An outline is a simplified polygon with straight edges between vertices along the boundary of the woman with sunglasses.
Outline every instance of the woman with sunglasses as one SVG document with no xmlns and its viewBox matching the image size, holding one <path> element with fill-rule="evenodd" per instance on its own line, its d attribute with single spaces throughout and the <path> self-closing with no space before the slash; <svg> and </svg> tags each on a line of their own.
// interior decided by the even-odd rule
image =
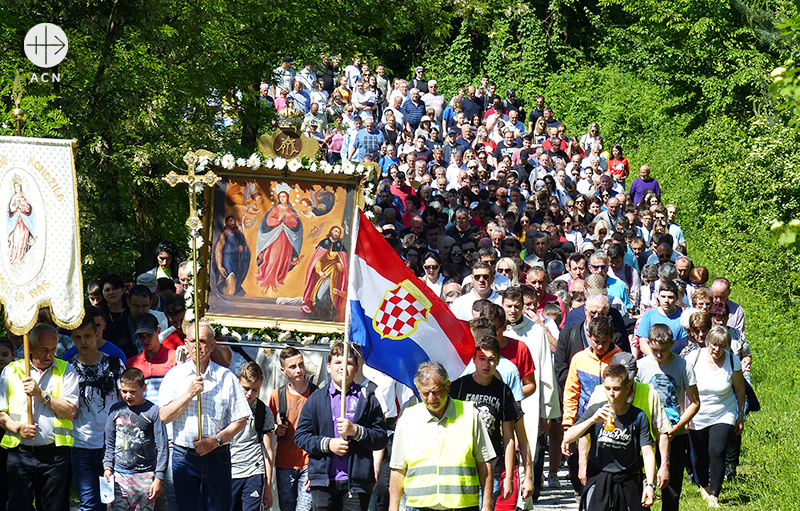
<svg viewBox="0 0 800 511">
<path fill-rule="evenodd" d="M 508 278 L 510 282 L 508 287 L 514 287 L 519 285 L 519 275 L 518 268 L 513 259 L 506 257 L 500 259 L 497 263 L 496 268 L 496 272 Z"/>
<path fill-rule="evenodd" d="M 587 200 L 585 196 L 580 195 L 574 199 L 574 212 L 570 213 L 573 215 L 575 221 L 580 223 L 584 225 L 587 225 L 591 219 L 588 214 L 587 205 Z"/>
<path fill-rule="evenodd" d="M 517 221 L 513 227 L 513 233 L 522 244 L 524 245 L 526 237 L 526 232 L 530 229 L 533 222 L 532 216 L 528 212 L 523 211 L 520 215 Z"/>
<path fill-rule="evenodd" d="M 576 250 L 583 242 L 583 238 L 582 234 L 578 231 L 573 228 L 575 227 L 574 218 L 568 214 L 563 217 L 561 225 L 561 229 L 564 237 L 576 247 Z"/>
<path fill-rule="evenodd" d="M 589 154 L 591 150 L 594 145 L 598 144 L 602 145 L 604 140 L 600 134 L 599 127 L 599 123 L 592 123 L 589 127 L 588 133 L 582 136 L 580 142 L 580 146 L 583 150 L 585 154 Z"/>
<path fill-rule="evenodd" d="M 423 263 L 422 267 L 424 272 L 423 281 L 436 295 L 443 298 L 442 292 L 445 284 L 452 280 L 446 278 L 441 274 L 442 260 L 438 253 L 428 252 L 423 257 Z"/>
</svg>

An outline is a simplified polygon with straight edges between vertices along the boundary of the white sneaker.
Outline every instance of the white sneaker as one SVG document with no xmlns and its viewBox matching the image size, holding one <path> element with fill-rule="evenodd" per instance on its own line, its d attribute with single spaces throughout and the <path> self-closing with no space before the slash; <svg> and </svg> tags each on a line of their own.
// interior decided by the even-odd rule
<svg viewBox="0 0 800 511">
<path fill-rule="evenodd" d="M 558 475 L 555 473 L 550 473 L 547 478 L 546 481 L 546 487 L 553 489 L 556 489 L 561 488 L 561 484 Z"/>
</svg>

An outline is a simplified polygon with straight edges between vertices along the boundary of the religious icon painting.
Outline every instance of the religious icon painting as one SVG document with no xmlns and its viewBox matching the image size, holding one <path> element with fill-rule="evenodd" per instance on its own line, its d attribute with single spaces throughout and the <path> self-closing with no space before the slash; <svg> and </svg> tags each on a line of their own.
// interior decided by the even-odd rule
<svg viewBox="0 0 800 511">
<path fill-rule="evenodd" d="M 357 178 L 305 172 L 287 174 L 263 169 L 257 171 L 241 168 L 230 171 L 214 168 L 221 179 L 214 189 L 207 192 L 207 202 L 212 205 L 212 224 L 206 240 L 208 267 L 206 318 L 220 324 L 250 328 L 273 327 L 313 332 L 342 331 L 344 321 L 353 218 L 361 189 Z"/>
</svg>

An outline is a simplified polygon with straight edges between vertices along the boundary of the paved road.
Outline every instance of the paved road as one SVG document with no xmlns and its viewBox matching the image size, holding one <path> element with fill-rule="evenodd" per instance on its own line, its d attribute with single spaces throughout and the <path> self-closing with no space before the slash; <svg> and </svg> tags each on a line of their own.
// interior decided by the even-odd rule
<svg viewBox="0 0 800 511">
<path fill-rule="evenodd" d="M 533 511 L 543 510 L 578 510 L 578 505 L 575 499 L 574 492 L 568 478 L 568 471 L 566 467 L 566 462 L 563 462 L 561 467 L 558 472 L 562 488 L 558 489 L 543 488 L 539 498 L 534 504 Z M 549 466 L 549 462 L 546 456 L 544 467 L 546 475 Z"/>
</svg>

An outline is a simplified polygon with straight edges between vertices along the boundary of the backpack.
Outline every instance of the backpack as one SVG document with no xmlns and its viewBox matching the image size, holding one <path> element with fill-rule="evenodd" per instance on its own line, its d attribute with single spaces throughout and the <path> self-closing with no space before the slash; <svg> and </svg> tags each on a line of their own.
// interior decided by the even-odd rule
<svg viewBox="0 0 800 511">
<path fill-rule="evenodd" d="M 288 408 L 287 401 L 287 389 L 288 383 L 278 388 L 278 401 L 279 415 L 282 421 L 288 422 L 287 415 Z M 310 390 L 309 395 L 317 390 L 318 388 L 316 385 L 309 381 L 309 388 Z"/>
</svg>

